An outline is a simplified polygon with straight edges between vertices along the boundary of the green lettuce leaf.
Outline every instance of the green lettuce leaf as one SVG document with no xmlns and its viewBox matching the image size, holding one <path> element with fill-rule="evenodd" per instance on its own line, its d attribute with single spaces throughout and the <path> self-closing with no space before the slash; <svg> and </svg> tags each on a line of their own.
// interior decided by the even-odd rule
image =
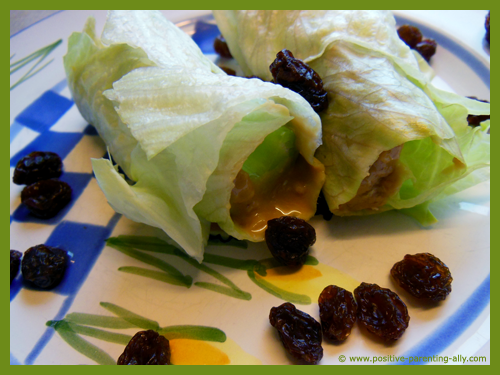
<svg viewBox="0 0 500 375">
<path fill-rule="evenodd" d="M 295 132 L 297 149 L 310 164 L 315 163 L 314 154 L 321 141 L 321 126 L 319 118 L 302 97 L 280 86 L 258 80 L 228 76 L 205 57 L 191 39 L 156 11 L 110 11 L 108 16 L 101 41 L 96 38 L 91 20 L 83 33 L 75 33 L 70 39 L 65 64 L 69 85 L 79 109 L 86 119 L 95 126 L 107 145 L 113 157 L 133 183 L 129 184 L 108 159 L 92 160 L 97 180 L 111 206 L 130 219 L 163 229 L 178 246 L 201 262 L 208 237 L 210 222 L 215 222 L 239 238 L 246 238 L 231 220 L 229 213 L 229 201 L 234 179 L 245 161 L 269 134 L 286 125 Z"/>
<path fill-rule="evenodd" d="M 394 16 L 388 11 L 342 10 L 326 11 L 218 11 L 213 11 L 218 25 L 227 41 L 232 54 L 236 58 L 246 74 L 253 74 L 266 79 L 272 79 L 268 68 L 279 50 L 288 49 L 297 57 L 308 63 L 322 78 L 331 105 L 321 115 L 323 134 L 323 144 L 315 155 L 325 165 L 327 178 L 323 191 L 331 211 L 337 214 L 369 214 L 390 209 L 415 209 L 415 216 L 428 225 L 432 220 L 426 202 L 440 198 L 471 186 L 489 177 L 490 143 L 485 127 L 475 129 L 467 126 L 467 114 L 489 114 L 489 105 L 437 89 L 430 83 L 434 75 L 429 65 L 400 40 L 396 30 Z M 404 145 L 399 159 L 405 170 L 405 180 L 400 191 L 389 199 L 386 205 L 377 210 L 341 211 L 339 206 L 348 202 L 354 197 L 372 165 L 383 151 L 387 151 L 399 145 Z"/>
</svg>

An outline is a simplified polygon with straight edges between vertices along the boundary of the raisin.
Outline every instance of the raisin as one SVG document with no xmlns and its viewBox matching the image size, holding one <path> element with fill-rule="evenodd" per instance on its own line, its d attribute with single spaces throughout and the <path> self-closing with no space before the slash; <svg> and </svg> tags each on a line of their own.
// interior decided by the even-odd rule
<svg viewBox="0 0 500 375">
<path fill-rule="evenodd" d="M 400 286 L 415 297 L 435 301 L 439 301 L 444 300 L 451 291 L 451 284 L 453 279 L 449 269 L 440 259 L 429 253 L 421 253 L 413 255 L 406 254 L 404 259 L 393 266 L 391 270 L 391 275 Z"/>
<path fill-rule="evenodd" d="M 13 180 L 14 183 L 20 185 L 24 184 L 29 185 L 39 181 L 59 177 L 62 172 L 62 162 L 60 157 L 56 153 L 50 152 L 46 152 L 36 151 L 38 152 L 33 152 L 19 160 L 14 171 Z"/>
<path fill-rule="evenodd" d="M 291 303 L 285 303 L 277 307 L 273 307 L 270 312 L 270 324 L 276 329 L 285 348 L 292 356 L 311 364 L 316 364 L 322 359 L 323 355 L 321 328 L 321 324 L 309 315 L 299 310 Z"/>
<path fill-rule="evenodd" d="M 62 208 L 68 204 L 71 199 L 72 189 L 67 183 L 54 179 L 39 181 L 24 188 L 21 194 L 21 201 L 30 211 L 33 215 L 44 219 L 48 219 L 56 215 Z"/>
<path fill-rule="evenodd" d="M 171 352 L 169 342 L 165 337 L 152 330 L 151 330 L 137 332 L 127 345 L 124 351 L 119 358 L 117 362 L 118 365 L 170 365 Z"/>
<path fill-rule="evenodd" d="M 490 43 L 490 12 L 489 10 L 485 20 L 485 25 L 486 33 L 485 38 L 487 41 L 489 45 Z"/>
<path fill-rule="evenodd" d="M 321 323 L 324 336 L 332 340 L 339 341 L 343 341 L 347 339 L 351 332 L 353 326 L 356 320 L 357 304 L 352 293 L 344 289 L 334 285 L 330 285 L 325 288 L 320 295 L 318 301 L 319 306 Z"/>
<path fill-rule="evenodd" d="M 12 283 L 19 271 L 21 261 L 22 253 L 18 251 L 14 250 L 10 250 L 10 282 Z"/>
<path fill-rule="evenodd" d="M 232 58 L 232 56 L 226 41 L 224 37 L 220 35 L 215 38 L 214 43 L 214 49 L 216 53 L 225 58 Z"/>
<path fill-rule="evenodd" d="M 315 215 L 322 215 L 324 220 L 329 221 L 333 217 L 333 213 L 330 210 L 325 197 L 323 191 L 321 191 L 318 197 L 316 210 Z"/>
<path fill-rule="evenodd" d="M 435 40 L 431 39 L 425 39 L 421 41 L 423 42 L 418 43 L 416 47 L 415 48 L 426 61 L 429 62 L 431 58 L 436 52 L 437 47 L 437 43 Z"/>
<path fill-rule="evenodd" d="M 490 115 L 468 115 L 467 119 L 469 127 L 470 126 L 475 127 L 480 126 L 481 122 L 485 121 L 490 120 Z M 468 97 L 468 98 L 482 102 L 486 103 L 490 103 L 489 102 L 485 100 L 481 100 L 476 97 L 472 96 Z"/>
<path fill-rule="evenodd" d="M 306 99 L 314 110 L 318 113 L 328 108 L 328 98 L 327 93 L 323 88 L 323 81 L 317 73 L 305 63 L 299 59 L 294 58 L 293 53 L 285 49 L 277 53 L 275 61 L 269 66 L 275 82 L 299 94 Z"/>
<path fill-rule="evenodd" d="M 288 266 L 296 266 L 303 265 L 307 258 L 310 246 L 314 244 L 316 240 L 316 234 L 314 228 L 309 224 L 303 220 L 295 217 L 288 216 L 284 216 L 279 218 L 268 221 L 265 236 L 266 243 L 273 256 L 281 263 Z"/>
<path fill-rule="evenodd" d="M 220 66 L 220 70 L 221 69 L 227 74 L 232 76 L 236 76 L 236 71 L 230 68 L 222 66 Z"/>
<path fill-rule="evenodd" d="M 47 289 L 52 288 L 59 284 L 63 277 L 67 268 L 68 256 L 66 251 L 58 248 L 46 246 L 42 244 L 29 248 L 24 254 L 21 267 L 23 278 L 40 288 Z"/>
<path fill-rule="evenodd" d="M 401 40 L 407 44 L 411 49 L 415 49 L 418 43 L 422 41 L 423 37 L 422 33 L 420 31 L 417 27 L 409 25 L 403 25 L 399 27 L 397 31 L 399 36 Z"/>
<path fill-rule="evenodd" d="M 408 314 L 407 307 L 397 294 L 388 289 L 382 288 L 375 284 L 363 283 L 353 291 L 358 305 L 357 319 L 368 331 L 380 337 L 385 340 L 397 340 L 402 336 L 408 326 L 410 318 Z"/>
</svg>

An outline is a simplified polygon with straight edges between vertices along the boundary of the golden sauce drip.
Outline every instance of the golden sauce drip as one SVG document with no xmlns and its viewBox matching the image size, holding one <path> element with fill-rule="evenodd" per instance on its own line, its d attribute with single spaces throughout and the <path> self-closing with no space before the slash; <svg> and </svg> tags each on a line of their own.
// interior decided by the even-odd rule
<svg viewBox="0 0 500 375">
<path fill-rule="evenodd" d="M 228 355 L 221 350 L 204 341 L 185 339 L 170 339 L 171 357 L 171 363 L 175 365 L 226 365 L 230 363 Z"/>
<path fill-rule="evenodd" d="M 245 171 L 241 170 L 235 180 L 235 186 L 232 192 L 230 201 L 231 207 L 230 214 L 234 222 L 250 234 L 256 241 L 263 240 L 268 221 L 283 216 L 292 216 L 307 220 L 313 216 L 316 210 L 317 199 L 325 178 L 324 167 L 320 162 L 315 159 L 315 166 L 310 165 L 300 154 L 294 165 L 275 180 L 271 181 L 272 175 L 262 177 L 257 185 Z"/>
</svg>

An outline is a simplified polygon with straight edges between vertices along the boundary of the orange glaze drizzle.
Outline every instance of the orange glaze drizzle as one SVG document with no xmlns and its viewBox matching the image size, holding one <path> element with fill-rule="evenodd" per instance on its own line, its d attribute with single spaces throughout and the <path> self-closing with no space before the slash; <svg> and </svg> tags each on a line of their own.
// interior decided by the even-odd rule
<svg viewBox="0 0 500 375">
<path fill-rule="evenodd" d="M 257 185 L 245 171 L 241 170 L 235 180 L 235 186 L 232 192 L 230 201 L 231 207 L 230 213 L 233 220 L 238 226 L 250 234 L 256 241 L 263 240 L 268 221 L 283 216 L 292 216 L 307 220 L 315 214 L 317 199 L 325 178 L 324 167 L 318 160 L 314 159 L 314 165 L 310 165 L 300 154 L 293 165 L 273 182 L 270 175 L 261 177 Z"/>
</svg>

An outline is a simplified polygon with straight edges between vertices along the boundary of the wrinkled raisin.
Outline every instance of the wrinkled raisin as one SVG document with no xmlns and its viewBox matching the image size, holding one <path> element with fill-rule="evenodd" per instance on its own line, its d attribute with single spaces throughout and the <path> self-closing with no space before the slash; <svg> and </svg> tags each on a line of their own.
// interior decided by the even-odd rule
<svg viewBox="0 0 500 375">
<path fill-rule="evenodd" d="M 54 216 L 65 206 L 69 203 L 71 199 L 72 189 L 67 183 L 54 179 L 48 180 L 39 181 L 24 188 L 21 194 L 21 201 L 30 211 L 33 215 L 44 219 L 48 219 Z"/>
<path fill-rule="evenodd" d="M 219 66 L 225 73 L 232 76 L 236 76 L 236 71 L 230 68 L 222 66 Z"/>
<path fill-rule="evenodd" d="M 314 228 L 309 224 L 303 220 L 295 217 L 288 216 L 284 216 L 279 218 L 268 221 L 265 236 L 266 243 L 273 256 L 281 263 L 288 266 L 296 266 L 303 265 L 307 258 L 310 246 L 314 244 L 316 240 L 316 234 Z"/>
<path fill-rule="evenodd" d="M 63 277 L 67 268 L 68 256 L 66 251 L 58 248 L 42 245 L 38 245 L 28 249 L 24 254 L 21 267 L 23 278 L 40 288 L 47 289 L 52 288 L 59 284 Z"/>
<path fill-rule="evenodd" d="M 171 352 L 170 350 L 169 341 L 163 336 L 152 330 L 145 331 L 141 331 L 135 334 L 126 347 L 124 351 L 119 358 L 117 362 L 118 365 L 170 365 Z"/>
<path fill-rule="evenodd" d="M 10 282 L 12 283 L 19 271 L 21 261 L 22 253 L 18 251 L 14 250 L 10 250 Z"/>
<path fill-rule="evenodd" d="M 216 53 L 225 58 L 232 58 L 232 56 L 226 41 L 224 37 L 220 35 L 215 38 L 214 43 L 214 49 Z"/>
<path fill-rule="evenodd" d="M 368 331 L 380 337 L 385 340 L 395 340 L 400 338 L 403 334 L 408 326 L 410 318 L 408 312 L 407 307 L 397 294 L 388 289 L 382 288 L 375 284 L 363 283 L 353 291 L 358 305 L 357 319 Z"/>
<path fill-rule="evenodd" d="M 403 25 L 399 27 L 397 31 L 400 38 L 403 41 L 412 49 L 415 49 L 416 45 L 421 42 L 423 38 L 422 34 L 418 28 L 414 26 L 408 25 Z"/>
<path fill-rule="evenodd" d="M 323 191 L 321 191 L 318 197 L 316 210 L 315 215 L 322 215 L 324 220 L 329 221 L 333 217 L 333 213 L 330 210 L 325 197 Z"/>
<path fill-rule="evenodd" d="M 467 119 L 469 127 L 470 126 L 475 127 L 480 126 L 481 122 L 483 122 L 487 120 L 490 120 L 490 115 L 468 115 Z M 476 97 L 472 96 L 468 97 L 468 98 L 485 103 L 489 103 L 489 102 L 485 100 L 481 100 Z"/>
<path fill-rule="evenodd" d="M 415 48 L 426 61 L 429 62 L 431 58 L 436 52 L 437 47 L 437 43 L 435 40 L 431 39 L 425 39 L 421 41 L 423 42 L 418 43 Z"/>
<path fill-rule="evenodd" d="M 38 152 L 33 152 L 19 160 L 14 171 L 13 180 L 14 183 L 20 185 L 24 184 L 29 185 L 39 181 L 59 177 L 62 172 L 62 162 L 60 157 L 56 153 L 50 152 L 46 152 L 36 151 Z"/>
<path fill-rule="evenodd" d="M 347 339 L 351 332 L 353 326 L 356 320 L 357 304 L 352 293 L 344 289 L 334 285 L 330 285 L 325 288 L 320 295 L 318 301 L 319 306 L 321 323 L 324 336 L 332 340 L 343 341 Z"/>
<path fill-rule="evenodd" d="M 485 25 L 486 33 L 485 38 L 487 41 L 489 45 L 490 43 L 490 12 L 489 10 L 485 20 Z"/>
<path fill-rule="evenodd" d="M 453 279 L 449 269 L 440 259 L 429 253 L 421 253 L 413 255 L 406 254 L 404 259 L 393 266 L 391 270 L 391 275 L 400 286 L 415 297 L 435 301 L 439 301 L 444 300 L 451 291 L 451 284 Z"/>
<path fill-rule="evenodd" d="M 323 81 L 317 73 L 305 63 L 299 59 L 294 58 L 293 53 L 285 49 L 277 53 L 275 61 L 269 66 L 275 82 L 299 94 L 307 100 L 311 106 L 316 112 L 320 112 L 328 108 L 328 98 L 327 93 L 323 88 Z"/>
<path fill-rule="evenodd" d="M 308 363 L 317 364 L 323 357 L 321 326 L 316 320 L 309 315 L 299 310 L 291 303 L 285 303 L 277 307 L 273 307 L 270 312 L 270 323 L 278 332 L 281 340 L 285 348 L 293 357 L 303 360 Z"/>
</svg>

